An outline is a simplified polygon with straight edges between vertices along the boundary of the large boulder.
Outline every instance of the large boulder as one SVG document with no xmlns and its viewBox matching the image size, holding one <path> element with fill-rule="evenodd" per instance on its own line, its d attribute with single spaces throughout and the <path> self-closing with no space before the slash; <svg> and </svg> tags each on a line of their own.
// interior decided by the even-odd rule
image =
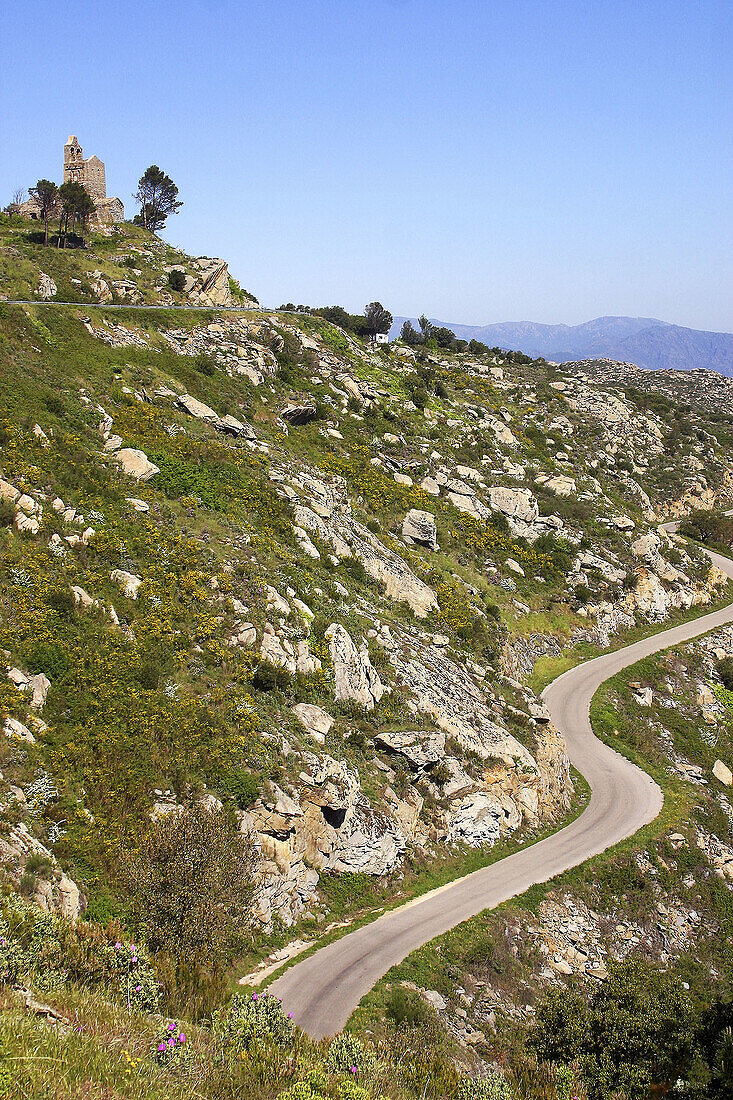
<svg viewBox="0 0 733 1100">
<path fill-rule="evenodd" d="M 160 472 L 158 467 L 149 461 L 143 450 L 131 448 L 124 448 L 116 452 L 114 457 L 125 473 L 139 481 L 147 481 Z"/>
<path fill-rule="evenodd" d="M 325 633 L 330 643 L 330 650 L 335 679 L 335 696 L 337 700 L 351 700 L 368 709 L 373 709 L 375 705 L 382 697 L 384 690 L 379 675 L 370 662 L 367 645 L 363 641 L 358 649 L 345 628 L 339 624 L 332 624 Z"/>
<path fill-rule="evenodd" d="M 9 668 L 6 676 L 13 682 L 17 689 L 31 695 L 30 703 L 31 709 L 38 710 L 44 706 L 48 692 L 51 686 L 51 682 L 43 672 L 32 675 L 18 668 Z"/>
<path fill-rule="evenodd" d="M 403 519 L 402 528 L 402 534 L 404 538 L 408 538 L 435 551 L 439 550 L 435 519 L 434 515 L 428 512 L 412 508 Z"/>
<path fill-rule="evenodd" d="M 190 415 L 198 419 L 214 423 L 219 422 L 219 417 L 215 410 L 187 393 L 176 398 L 176 404 Z"/>
<path fill-rule="evenodd" d="M 117 584 L 123 595 L 133 600 L 137 599 L 138 591 L 142 583 L 143 579 L 125 570 L 116 569 L 111 572 L 110 576 L 111 580 Z"/>
<path fill-rule="evenodd" d="M 10 483 L 0 478 L 0 500 L 6 500 L 14 503 L 18 501 L 21 495 L 19 491 Z"/>
<path fill-rule="evenodd" d="M 324 710 L 315 704 L 299 703 L 292 708 L 295 715 L 304 727 L 316 741 L 322 744 L 334 723 L 334 719 Z"/>
<path fill-rule="evenodd" d="M 555 495 L 563 497 L 569 497 L 576 494 L 577 490 L 577 486 L 574 479 L 564 474 L 560 474 L 550 478 L 544 482 L 544 487 L 552 491 Z"/>
<path fill-rule="evenodd" d="M 718 759 L 716 760 L 712 770 L 713 774 L 720 782 L 729 787 L 733 784 L 733 774 L 724 762 Z"/>
<path fill-rule="evenodd" d="M 534 524 L 539 515 L 539 509 L 537 501 L 529 489 L 517 489 L 505 487 L 491 487 L 488 492 L 491 510 L 502 514 L 509 520 L 510 526 L 520 528 Z"/>
<path fill-rule="evenodd" d="M 508 426 L 504 421 L 494 417 L 487 418 L 488 425 L 495 435 L 498 442 L 507 446 L 513 447 L 517 446 L 517 440 Z"/>
<path fill-rule="evenodd" d="M 40 271 L 39 275 L 38 296 L 45 300 L 49 300 L 57 295 L 57 286 L 53 279 L 46 273 Z"/>
<path fill-rule="evenodd" d="M 281 414 L 282 418 L 294 426 L 302 426 L 316 419 L 318 414 L 316 405 L 312 404 L 306 404 L 304 405 L 289 405 L 284 408 Z"/>
<path fill-rule="evenodd" d="M 631 552 L 634 557 L 651 561 L 657 556 L 660 550 L 661 542 L 659 535 L 654 532 L 648 532 L 647 534 L 639 536 L 630 545 Z"/>
</svg>

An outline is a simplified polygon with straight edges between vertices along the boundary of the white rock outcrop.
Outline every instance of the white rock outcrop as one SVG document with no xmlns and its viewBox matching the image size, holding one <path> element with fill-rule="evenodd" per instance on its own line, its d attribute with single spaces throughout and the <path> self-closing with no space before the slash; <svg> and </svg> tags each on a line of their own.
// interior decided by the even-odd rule
<svg viewBox="0 0 733 1100">
<path fill-rule="evenodd" d="M 160 472 L 159 468 L 149 460 L 142 450 L 131 448 L 123 448 L 115 453 L 114 457 L 127 475 L 139 481 L 148 481 Z"/>
<path fill-rule="evenodd" d="M 335 680 L 335 696 L 337 700 L 351 700 L 368 709 L 373 709 L 375 705 L 382 697 L 384 689 L 379 676 L 370 661 L 366 642 L 362 642 L 358 649 L 347 631 L 342 625 L 334 623 L 327 630 L 325 635 L 329 640 Z"/>
<path fill-rule="evenodd" d="M 434 551 L 439 549 L 438 543 L 435 516 L 428 512 L 412 508 L 405 516 L 402 523 L 402 532 L 403 538 L 409 539 Z"/>
<path fill-rule="evenodd" d="M 142 583 L 143 579 L 123 569 L 115 569 L 110 574 L 111 579 L 120 589 L 123 595 L 133 600 L 137 600 L 138 591 Z"/>
</svg>

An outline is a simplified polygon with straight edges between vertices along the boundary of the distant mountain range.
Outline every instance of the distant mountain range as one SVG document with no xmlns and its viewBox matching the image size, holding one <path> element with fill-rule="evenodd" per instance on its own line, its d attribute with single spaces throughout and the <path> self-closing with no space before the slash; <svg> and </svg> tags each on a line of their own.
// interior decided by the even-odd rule
<svg viewBox="0 0 733 1100">
<path fill-rule="evenodd" d="M 543 324 L 531 322 L 510 322 L 473 326 L 434 320 L 434 324 L 448 328 L 460 338 L 480 340 L 490 346 L 496 346 L 557 362 L 597 358 L 606 358 L 634 363 L 645 369 L 713 369 L 726 376 L 733 376 L 733 334 L 690 329 L 651 318 L 601 317 L 576 326 Z M 405 318 L 397 318 L 390 333 L 392 338 L 397 337 Z M 411 319 L 416 328 L 418 321 Z"/>
</svg>

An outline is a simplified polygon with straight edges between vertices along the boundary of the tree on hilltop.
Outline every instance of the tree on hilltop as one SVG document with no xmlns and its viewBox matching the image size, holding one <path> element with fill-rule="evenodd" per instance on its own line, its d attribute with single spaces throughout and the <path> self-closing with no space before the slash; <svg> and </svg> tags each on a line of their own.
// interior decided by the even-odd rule
<svg viewBox="0 0 733 1100">
<path fill-rule="evenodd" d="M 60 202 L 60 213 L 58 247 L 62 247 L 61 241 L 63 235 L 63 247 L 67 247 L 67 237 L 69 230 L 69 220 L 71 220 L 71 230 L 73 234 L 77 221 L 80 225 L 83 245 L 86 227 L 90 216 L 96 211 L 95 203 L 83 185 L 77 181 L 67 181 L 58 188 L 58 198 Z"/>
<path fill-rule="evenodd" d="M 140 213 L 134 217 L 134 224 L 141 225 L 155 233 L 164 228 L 169 215 L 177 213 L 183 204 L 178 198 L 178 188 L 170 177 L 156 165 L 151 165 L 138 181 L 138 189 L 134 196 L 141 208 Z"/>
<path fill-rule="evenodd" d="M 422 315 L 417 319 L 420 326 L 422 338 L 422 342 L 425 343 L 433 336 L 434 327 L 425 315 Z"/>
<path fill-rule="evenodd" d="M 374 338 L 379 333 L 388 333 L 393 321 L 393 316 L 380 302 L 376 301 L 368 304 L 365 308 L 364 315 L 368 332 Z"/>
<path fill-rule="evenodd" d="M 48 246 L 48 225 L 49 219 L 56 211 L 59 200 L 59 189 L 55 182 L 45 179 L 40 179 L 34 187 L 30 189 L 30 193 L 37 201 L 44 224 L 44 245 Z"/>
<path fill-rule="evenodd" d="M 401 328 L 400 339 L 409 346 L 414 346 L 420 343 L 421 339 L 420 335 L 409 320 L 405 320 Z"/>
</svg>

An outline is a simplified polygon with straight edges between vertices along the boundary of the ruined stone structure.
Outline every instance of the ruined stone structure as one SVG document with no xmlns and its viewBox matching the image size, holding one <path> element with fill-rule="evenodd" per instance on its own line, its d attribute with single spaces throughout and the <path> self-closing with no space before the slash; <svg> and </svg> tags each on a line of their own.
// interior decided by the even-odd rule
<svg viewBox="0 0 733 1100">
<path fill-rule="evenodd" d="M 96 204 L 96 221 L 101 224 L 110 224 L 124 220 L 124 207 L 120 199 L 115 197 L 106 197 L 106 176 L 104 163 L 95 155 L 85 159 L 83 155 L 83 151 L 75 135 L 70 135 L 64 147 L 63 182 L 72 181 L 81 182 Z"/>
<path fill-rule="evenodd" d="M 75 135 L 70 135 L 64 147 L 63 182 L 75 181 L 83 185 L 94 201 L 96 210 L 90 221 L 98 226 L 115 224 L 124 220 L 124 205 L 119 198 L 106 196 L 106 178 L 104 162 L 95 156 L 84 158 L 82 149 Z M 39 204 L 32 195 L 27 201 L 12 209 L 23 216 L 36 219 L 40 216 Z"/>
</svg>

